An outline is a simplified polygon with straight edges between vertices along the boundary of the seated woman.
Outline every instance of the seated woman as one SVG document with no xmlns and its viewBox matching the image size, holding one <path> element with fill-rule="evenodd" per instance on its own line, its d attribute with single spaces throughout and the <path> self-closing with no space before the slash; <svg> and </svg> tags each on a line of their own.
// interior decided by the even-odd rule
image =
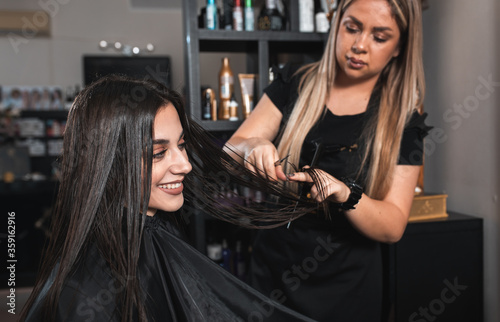
<svg viewBox="0 0 500 322">
<path fill-rule="evenodd" d="M 68 115 L 61 164 L 61 180 L 52 222 L 52 234 L 36 284 L 21 316 L 22 321 L 293 321 L 310 320 L 265 297 L 234 277 L 182 240 L 180 212 L 185 196 L 193 204 L 225 220 L 249 227 L 273 227 L 286 223 L 292 212 L 285 209 L 246 208 L 225 203 L 215 204 L 214 192 L 224 183 L 213 179 L 222 174 L 233 182 L 260 189 L 288 201 L 297 199 L 278 185 L 263 179 L 241 166 L 211 142 L 208 134 L 186 117 L 180 95 L 155 82 L 134 80 L 118 76 L 111 76 L 100 80 L 84 89 L 77 98 Z M 294 218 L 308 211 L 306 207 L 295 209 Z"/>
</svg>

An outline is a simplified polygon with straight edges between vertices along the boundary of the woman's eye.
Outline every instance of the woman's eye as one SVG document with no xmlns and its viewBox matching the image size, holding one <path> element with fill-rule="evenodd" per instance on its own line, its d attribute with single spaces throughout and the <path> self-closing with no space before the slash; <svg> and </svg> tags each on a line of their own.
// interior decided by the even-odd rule
<svg viewBox="0 0 500 322">
<path fill-rule="evenodd" d="M 163 158 L 165 154 L 168 149 L 163 149 L 165 150 L 161 150 L 160 152 L 153 154 L 153 158 L 155 159 L 158 159 Z"/>
<path fill-rule="evenodd" d="M 387 39 L 378 37 L 376 36 L 374 36 L 374 39 L 376 42 L 383 43 L 387 41 Z"/>
<path fill-rule="evenodd" d="M 181 151 L 185 150 L 187 143 L 188 142 L 183 141 L 185 142 L 180 143 L 178 146 L 178 147 Z"/>
<path fill-rule="evenodd" d="M 350 33 L 354 33 L 358 31 L 358 29 L 357 28 L 352 26 L 346 25 L 345 27 L 347 31 L 348 32 Z"/>
</svg>

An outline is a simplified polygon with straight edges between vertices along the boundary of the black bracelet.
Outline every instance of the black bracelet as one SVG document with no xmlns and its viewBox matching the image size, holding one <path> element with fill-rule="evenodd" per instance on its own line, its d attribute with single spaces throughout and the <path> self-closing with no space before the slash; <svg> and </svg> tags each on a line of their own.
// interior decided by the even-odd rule
<svg viewBox="0 0 500 322">
<path fill-rule="evenodd" d="M 339 204 L 339 208 L 343 209 L 341 210 L 346 210 L 355 209 L 355 207 L 358 203 L 362 196 L 363 190 L 363 188 L 352 179 L 350 178 L 342 178 L 341 180 L 345 183 L 350 190 L 351 191 L 350 193 L 347 201 Z"/>
</svg>

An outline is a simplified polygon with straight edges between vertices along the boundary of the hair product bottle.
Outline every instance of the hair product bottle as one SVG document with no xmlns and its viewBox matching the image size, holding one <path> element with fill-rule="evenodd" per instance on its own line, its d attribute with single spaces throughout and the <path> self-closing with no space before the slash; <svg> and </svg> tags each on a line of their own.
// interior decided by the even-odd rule
<svg viewBox="0 0 500 322">
<path fill-rule="evenodd" d="M 328 6 L 327 0 L 315 0 L 315 28 L 316 32 L 321 33 L 326 33 L 328 32 L 330 27 L 330 23 L 327 17 L 327 12 L 329 11 Z"/>
<path fill-rule="evenodd" d="M 233 30 L 239 31 L 243 31 L 243 10 L 241 4 L 241 0 L 236 0 L 234 1 L 233 14 Z"/>
<path fill-rule="evenodd" d="M 222 250 L 222 246 L 220 243 L 216 242 L 212 242 L 207 245 L 207 256 L 212 260 L 221 266 L 223 266 Z"/>
<path fill-rule="evenodd" d="M 219 101 L 220 105 L 219 110 L 219 120 L 228 120 L 230 117 L 230 100 L 233 95 L 234 91 L 234 80 L 233 73 L 230 67 L 228 57 L 224 57 L 222 60 L 222 66 L 219 73 Z"/>
<path fill-rule="evenodd" d="M 254 11 L 252 3 L 252 0 L 245 0 L 244 17 L 245 32 L 246 31 L 254 31 L 254 26 L 255 22 Z"/>
<path fill-rule="evenodd" d="M 215 4 L 214 0 L 207 0 L 206 13 L 206 23 L 205 25 L 207 29 L 214 30 L 218 29 L 218 17 L 217 8 Z"/>
<path fill-rule="evenodd" d="M 298 1 L 299 7 L 299 31 L 302 32 L 314 32 L 314 0 L 300 0 Z"/>
<path fill-rule="evenodd" d="M 265 6 L 261 12 L 258 19 L 258 30 L 284 30 L 284 20 L 277 8 L 276 0 L 265 0 Z"/>
<path fill-rule="evenodd" d="M 230 250 L 226 239 L 223 239 L 222 244 L 222 262 L 221 266 L 229 272 L 234 273 L 233 266 L 231 262 L 232 255 Z"/>
<path fill-rule="evenodd" d="M 238 108 L 239 106 L 233 94 L 230 101 L 230 115 L 229 120 L 232 121 L 237 121 L 239 120 L 238 113 Z"/>
<path fill-rule="evenodd" d="M 203 93 L 202 115 L 202 119 L 205 120 L 216 120 L 217 114 L 214 115 L 213 110 L 214 112 L 215 97 L 214 92 L 211 88 L 207 88 Z M 215 119 L 213 118 L 215 115 Z"/>
</svg>

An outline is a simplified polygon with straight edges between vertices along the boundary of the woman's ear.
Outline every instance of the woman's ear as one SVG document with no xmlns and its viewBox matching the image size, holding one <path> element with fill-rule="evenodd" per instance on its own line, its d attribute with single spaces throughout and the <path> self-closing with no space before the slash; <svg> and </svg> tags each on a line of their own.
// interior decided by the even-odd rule
<svg viewBox="0 0 500 322">
<path fill-rule="evenodd" d="M 394 58 L 398 57 L 400 53 L 401 46 L 402 45 L 398 44 L 394 51 L 393 55 L 391 56 Z"/>
</svg>

